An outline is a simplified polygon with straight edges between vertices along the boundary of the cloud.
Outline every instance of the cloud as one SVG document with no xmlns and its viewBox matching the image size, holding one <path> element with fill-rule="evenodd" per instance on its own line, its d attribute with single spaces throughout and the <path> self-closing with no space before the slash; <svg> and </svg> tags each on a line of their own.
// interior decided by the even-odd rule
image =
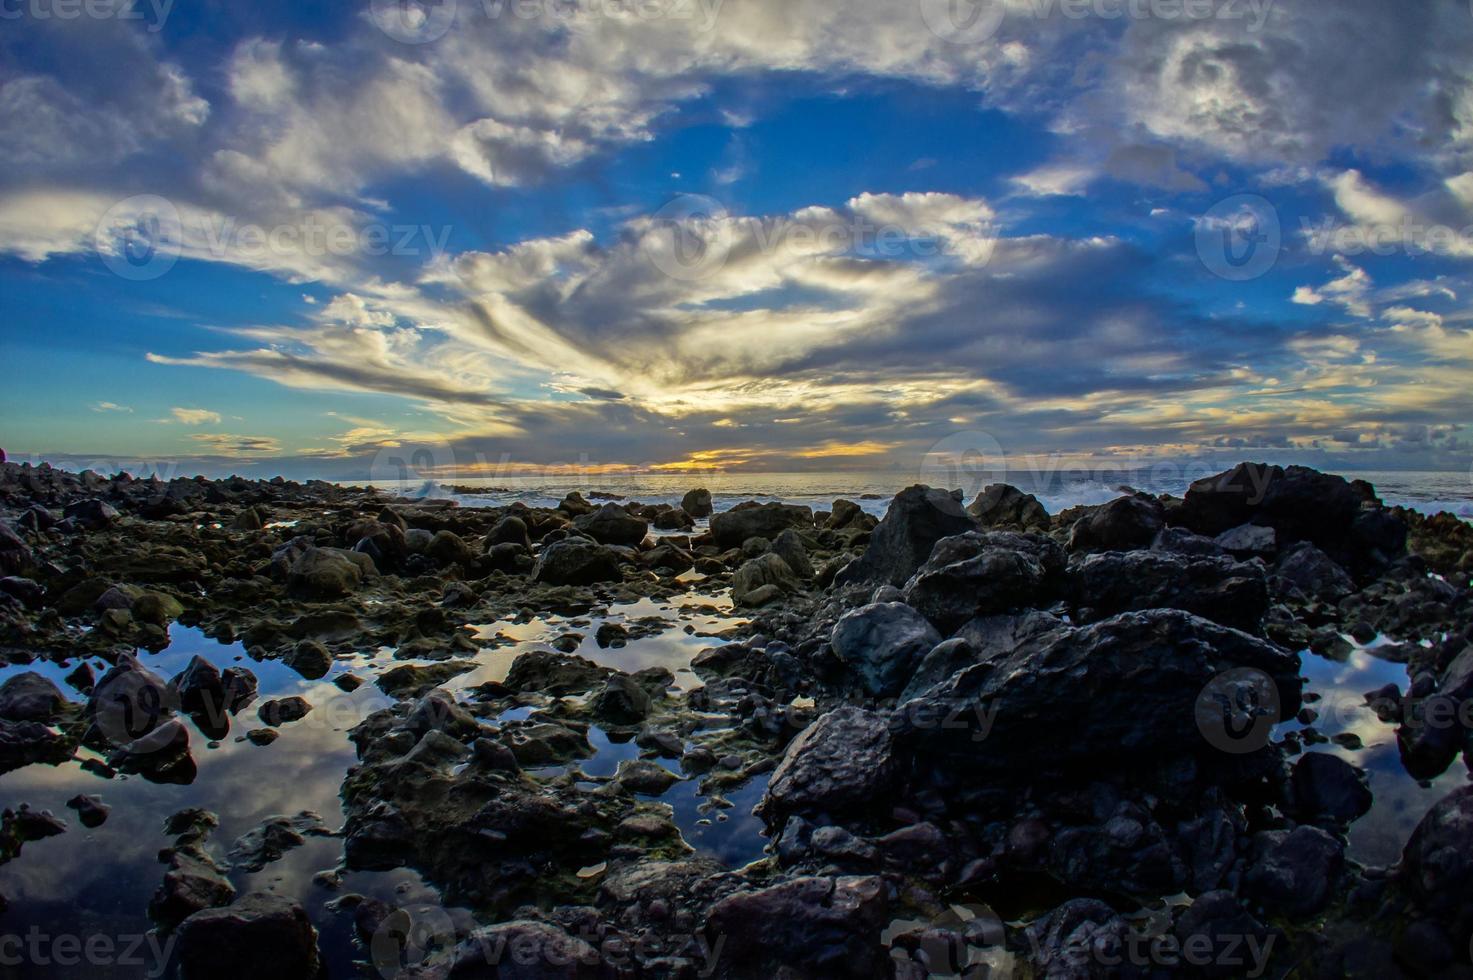
<svg viewBox="0 0 1473 980">
<path fill-rule="evenodd" d="M 132 414 L 134 410 L 130 407 L 107 401 L 100 401 L 90 405 L 91 411 L 102 413 L 113 413 Z"/>
<path fill-rule="evenodd" d="M 282 444 L 273 437 L 240 435 L 220 433 L 195 433 L 189 437 L 211 453 L 226 456 L 246 456 L 279 454 L 282 450 Z"/>
<path fill-rule="evenodd" d="M 178 407 L 172 407 L 170 411 L 175 420 L 184 425 L 193 426 L 208 424 L 218 424 L 222 423 L 222 417 L 219 413 L 209 410 Z"/>
</svg>

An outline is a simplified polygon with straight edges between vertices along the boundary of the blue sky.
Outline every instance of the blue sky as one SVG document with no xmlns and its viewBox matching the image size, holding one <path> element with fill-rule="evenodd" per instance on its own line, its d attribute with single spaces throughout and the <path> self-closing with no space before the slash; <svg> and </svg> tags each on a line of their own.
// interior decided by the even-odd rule
<svg viewBox="0 0 1473 980">
<path fill-rule="evenodd" d="M 1473 418 L 1473 11 L 1464 1 L 1280 0 L 659 0 L 387 0 L 358 3 L 172 1 L 74 11 L 62 0 L 7 0 L 0 13 L 0 344 L 8 374 L 0 399 L 0 444 L 15 458 L 352 477 L 371 475 L 378 460 L 421 450 L 471 476 L 561 466 L 760 470 L 918 467 L 938 447 L 991 446 L 1011 459 L 1272 458 L 1355 468 L 1468 469 Z"/>
</svg>

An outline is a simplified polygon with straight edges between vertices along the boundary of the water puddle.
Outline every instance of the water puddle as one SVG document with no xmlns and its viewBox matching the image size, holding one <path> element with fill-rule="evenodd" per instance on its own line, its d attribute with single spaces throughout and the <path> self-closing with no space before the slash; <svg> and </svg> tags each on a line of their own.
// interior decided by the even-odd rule
<svg viewBox="0 0 1473 980">
<path fill-rule="evenodd" d="M 1294 720 L 1279 725 L 1276 733 L 1302 732 L 1309 727 L 1327 740 L 1304 738 L 1304 751 L 1331 753 L 1365 770 L 1374 799 L 1371 811 L 1350 826 L 1348 856 L 1362 864 L 1384 866 L 1397 861 L 1411 832 L 1434 804 L 1471 778 L 1460 757 L 1439 777 L 1423 784 L 1409 775 L 1403 767 L 1397 745 L 1395 722 L 1382 722 L 1364 700 L 1364 696 L 1392 682 L 1405 694 L 1410 684 L 1406 666 L 1376 656 L 1380 641 L 1361 646 L 1346 638 L 1353 648 L 1342 662 L 1307 651 L 1301 653 L 1306 692 L 1320 697 L 1305 702 L 1318 716 L 1307 726 Z"/>
</svg>

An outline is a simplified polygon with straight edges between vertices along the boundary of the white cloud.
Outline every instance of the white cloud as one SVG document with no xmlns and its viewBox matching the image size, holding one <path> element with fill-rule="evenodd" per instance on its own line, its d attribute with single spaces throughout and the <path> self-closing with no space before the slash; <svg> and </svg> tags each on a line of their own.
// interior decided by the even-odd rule
<svg viewBox="0 0 1473 980">
<path fill-rule="evenodd" d="M 175 420 L 184 425 L 195 426 L 209 424 L 221 424 L 222 416 L 218 413 L 210 410 L 179 407 L 172 407 L 170 411 Z"/>
</svg>

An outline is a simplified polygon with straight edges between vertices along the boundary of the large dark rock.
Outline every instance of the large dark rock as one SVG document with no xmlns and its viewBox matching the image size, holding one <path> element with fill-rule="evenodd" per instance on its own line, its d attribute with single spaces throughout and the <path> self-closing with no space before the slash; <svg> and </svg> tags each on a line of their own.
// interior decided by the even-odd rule
<svg viewBox="0 0 1473 980">
<path fill-rule="evenodd" d="M 596 511 L 576 518 L 574 524 L 581 531 L 601 544 L 625 546 L 636 546 L 643 540 L 648 532 L 648 526 L 645 521 L 629 514 L 625 508 L 615 503 L 607 503 Z"/>
<path fill-rule="evenodd" d="M 740 547 L 749 538 L 758 537 L 772 540 L 789 527 L 813 527 L 813 517 L 811 507 L 777 503 L 741 504 L 731 510 L 711 516 L 710 530 L 720 548 Z"/>
<path fill-rule="evenodd" d="M 1336 602 L 1355 591 L 1355 584 L 1348 573 L 1324 552 L 1309 542 L 1301 542 L 1286 550 L 1279 559 L 1276 574 L 1285 582 L 1297 589 L 1310 599 L 1332 603 Z"/>
<path fill-rule="evenodd" d="M 1180 609 L 1236 629 L 1257 632 L 1268 609 L 1268 587 L 1261 565 L 1223 558 L 1193 557 L 1161 551 L 1129 551 L 1091 555 L 1069 570 L 1072 598 L 1081 622 L 1091 622 L 1124 612 L 1160 608 Z"/>
<path fill-rule="evenodd" d="M 972 618 L 1051 604 L 1062 592 L 1066 557 L 1058 544 L 1044 535 L 996 531 L 964 533 L 937 541 L 927 559 L 905 586 L 904 599 L 941 630 L 948 634 Z"/>
<path fill-rule="evenodd" d="M 1035 497 L 1007 484 L 994 484 L 985 488 L 966 509 L 968 514 L 984 528 L 990 528 L 1048 531 L 1051 525 L 1050 515 L 1041 503 Z"/>
<path fill-rule="evenodd" d="M 830 641 L 835 654 L 855 674 L 866 693 L 873 697 L 893 697 L 903 689 L 920 662 L 941 640 L 941 636 L 926 618 L 910 606 L 899 602 L 866 605 L 846 614 L 834 625 Z"/>
<path fill-rule="evenodd" d="M 1344 843 L 1317 827 L 1303 825 L 1291 830 L 1263 831 L 1254 836 L 1251 862 L 1244 876 L 1244 893 L 1274 911 L 1296 918 L 1308 917 L 1322 910 L 1332 898 L 1344 863 Z"/>
<path fill-rule="evenodd" d="M 1192 962 L 1204 976 L 1214 978 L 1256 977 L 1265 975 L 1274 938 L 1267 928 L 1250 914 L 1230 891 L 1220 890 L 1202 893 L 1180 915 L 1172 930 L 1183 950 L 1202 950 Z"/>
<path fill-rule="evenodd" d="M 27 671 L 10 677 L 0 688 L 0 719 L 49 723 L 58 716 L 67 703 L 61 692 L 52 681 L 38 673 Z"/>
<path fill-rule="evenodd" d="M 844 811 L 884 806 L 897 771 L 889 722 L 884 716 L 847 705 L 827 713 L 799 734 L 789 745 L 768 786 L 761 809 L 769 825 L 781 826 L 782 818 L 791 813 Z"/>
<path fill-rule="evenodd" d="M 82 528 L 93 531 L 105 529 L 115 523 L 120 517 L 119 512 L 106 502 L 95 498 L 90 498 L 67 505 L 64 512 L 64 518 L 69 519 Z"/>
<path fill-rule="evenodd" d="M 618 582 L 622 580 L 622 572 L 616 555 L 606 547 L 586 539 L 573 537 L 554 542 L 544 548 L 533 568 L 532 577 L 534 581 L 554 585 L 588 585 L 606 582 Z"/>
<path fill-rule="evenodd" d="M 308 547 L 291 564 L 288 575 L 289 586 L 295 594 L 307 599 L 332 599 L 345 597 L 353 592 L 366 577 L 376 574 L 377 569 L 370 557 L 366 554 L 333 548 Z"/>
<path fill-rule="evenodd" d="M 802 583 L 784 560 L 776 554 L 768 552 L 744 563 L 733 575 L 731 592 L 733 603 L 743 606 L 760 606 L 780 596 L 801 590 Z"/>
<path fill-rule="evenodd" d="M 1326 822 L 1332 825 L 1346 825 L 1370 811 L 1373 800 L 1364 772 L 1335 756 L 1320 751 L 1303 754 L 1295 765 L 1290 782 L 1292 804 L 1297 817 L 1308 822 Z"/>
<path fill-rule="evenodd" d="M 1413 832 L 1403 852 L 1400 877 L 1408 892 L 1425 911 L 1447 920 L 1461 919 L 1466 922 L 1473 911 L 1473 785 L 1465 785 L 1453 791 L 1432 807 Z"/>
<path fill-rule="evenodd" d="M 959 493 L 917 485 L 903 490 L 893 499 L 883 520 L 873 529 L 865 554 L 841 570 L 834 580 L 839 585 L 868 583 L 903 586 L 927 560 L 938 540 L 976 530 L 976 524 L 963 508 Z"/>
<path fill-rule="evenodd" d="M 1133 495 L 1117 498 L 1095 509 L 1092 513 L 1076 522 L 1071 532 L 1069 546 L 1070 551 L 1122 551 L 1149 548 L 1164 525 L 1164 515 L 1160 503 L 1150 497 Z"/>
<path fill-rule="evenodd" d="M 115 746 L 125 745 L 151 732 L 178 707 L 176 695 L 161 678 L 145 668 L 131 655 L 124 654 L 95 684 L 86 712 L 98 731 Z"/>
<path fill-rule="evenodd" d="M 693 489 L 685 494 L 681 502 L 681 509 L 691 517 L 697 519 L 705 517 L 710 517 L 713 512 L 712 496 L 709 490 L 703 489 Z"/>
<path fill-rule="evenodd" d="M 806 877 L 784 882 L 768 888 L 731 895 L 714 904 L 708 916 L 708 931 L 724 939 L 728 961 L 744 969 L 740 976 L 779 975 L 782 970 L 796 970 L 812 976 L 873 977 L 885 975 L 886 954 L 879 935 L 888 923 L 887 885 L 881 877 Z"/>
<path fill-rule="evenodd" d="M 211 908 L 190 915 L 179 927 L 177 948 L 181 980 L 259 980 L 265 976 L 282 980 L 312 980 L 320 969 L 316 932 L 303 906 L 284 896 L 256 891 L 223 908 Z"/>
<path fill-rule="evenodd" d="M 897 741 L 963 770 L 1019 778 L 1042 768 L 1087 769 L 1106 757 L 1115 765 L 1153 765 L 1163 757 L 1195 754 L 1206 760 L 1221 757 L 1200 731 L 1196 709 L 1209 683 L 1232 668 L 1250 668 L 1272 679 L 1280 720 L 1294 715 L 1299 705 L 1298 657 L 1258 638 L 1173 609 L 1126 613 L 1087 627 L 1066 631 L 1043 630 L 1002 659 L 975 664 L 899 708 Z"/>
<path fill-rule="evenodd" d="M 562 696 L 594 690 L 602 686 L 613 671 L 584 658 L 559 652 L 534 650 L 517 656 L 510 667 L 505 683 L 508 688 L 514 691 Z"/>
<path fill-rule="evenodd" d="M 11 721 L 0 717 L 0 775 L 36 763 L 59 765 L 72 758 L 72 742 L 42 722 L 32 721 Z"/>
<path fill-rule="evenodd" d="M 1066 902 L 1030 924 L 1025 931 L 1034 958 L 1035 976 L 1044 980 L 1133 980 L 1149 976 L 1144 967 L 1125 958 L 1126 943 L 1132 927 L 1107 903 L 1094 898 L 1076 898 Z"/>
<path fill-rule="evenodd" d="M 485 541 L 486 552 L 490 552 L 496 545 L 503 544 L 520 545 L 523 549 L 531 550 L 531 541 L 527 524 L 521 518 L 514 516 L 507 516 L 498 521 L 487 534 Z"/>
</svg>

